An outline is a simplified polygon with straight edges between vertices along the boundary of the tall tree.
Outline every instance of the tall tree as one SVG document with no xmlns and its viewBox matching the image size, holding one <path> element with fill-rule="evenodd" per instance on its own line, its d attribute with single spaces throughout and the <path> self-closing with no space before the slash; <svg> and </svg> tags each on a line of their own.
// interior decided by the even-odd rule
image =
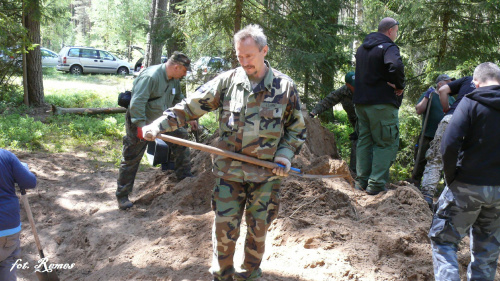
<svg viewBox="0 0 500 281">
<path fill-rule="evenodd" d="M 28 37 L 32 44 L 38 44 L 34 49 L 28 51 L 26 55 L 26 59 L 24 62 L 26 69 L 25 78 L 25 85 L 27 92 L 29 104 L 31 106 L 40 106 L 44 104 L 44 95 L 42 71 L 41 54 L 39 45 L 40 43 L 40 20 L 41 16 L 40 5 L 40 0 L 26 0 L 24 19 L 24 22 Z"/>
<path fill-rule="evenodd" d="M 161 63 L 161 59 L 162 49 L 165 43 L 165 38 L 158 35 L 162 29 L 167 28 L 166 14 L 167 6 L 167 0 L 152 0 L 150 16 L 150 23 L 148 32 L 147 37 L 145 58 L 144 59 L 144 63 L 145 67 Z"/>
</svg>

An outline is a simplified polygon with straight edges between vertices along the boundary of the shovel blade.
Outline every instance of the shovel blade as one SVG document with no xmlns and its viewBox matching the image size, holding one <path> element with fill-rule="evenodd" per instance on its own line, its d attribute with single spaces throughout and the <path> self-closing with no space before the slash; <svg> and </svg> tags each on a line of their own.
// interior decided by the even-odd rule
<svg viewBox="0 0 500 281">
<path fill-rule="evenodd" d="M 49 272 L 42 272 L 38 271 L 37 270 L 36 275 L 39 281 L 57 281 L 61 280 L 58 278 L 58 276 L 55 271 Z"/>
</svg>

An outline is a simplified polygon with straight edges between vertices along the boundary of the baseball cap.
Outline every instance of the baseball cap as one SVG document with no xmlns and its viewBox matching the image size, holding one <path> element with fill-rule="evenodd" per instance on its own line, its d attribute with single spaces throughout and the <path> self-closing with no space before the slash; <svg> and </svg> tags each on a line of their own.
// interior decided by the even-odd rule
<svg viewBox="0 0 500 281">
<path fill-rule="evenodd" d="M 189 58 L 184 54 L 180 52 L 176 51 L 175 51 L 169 59 L 170 60 L 173 62 L 177 63 L 186 67 L 187 70 L 191 70 L 190 65 L 191 62 Z"/>
<path fill-rule="evenodd" d="M 355 78 L 355 72 L 351 71 L 352 72 L 348 72 L 345 76 L 345 83 L 347 83 L 353 86 L 354 86 Z"/>
<path fill-rule="evenodd" d="M 451 80 L 452 81 L 457 79 L 453 78 L 452 78 L 446 74 L 442 74 L 438 76 L 435 83 L 437 84 L 438 83 L 442 81 L 449 80 Z"/>
</svg>

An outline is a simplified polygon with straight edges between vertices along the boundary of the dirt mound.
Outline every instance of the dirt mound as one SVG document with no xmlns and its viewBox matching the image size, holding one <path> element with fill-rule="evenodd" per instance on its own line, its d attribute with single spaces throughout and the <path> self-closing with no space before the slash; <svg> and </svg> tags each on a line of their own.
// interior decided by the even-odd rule
<svg viewBox="0 0 500 281">
<path fill-rule="evenodd" d="M 212 256 L 211 229 L 214 220 L 211 208 L 211 193 L 215 180 L 211 170 L 211 155 L 194 150 L 192 156 L 194 177 L 177 181 L 173 173 L 150 168 L 138 174 L 132 198 L 136 205 L 128 211 L 118 211 L 115 196 L 117 170 L 110 164 L 90 159 L 84 154 L 37 154 L 18 153 L 21 159 L 29 164 L 38 176 L 39 184 L 36 192 L 30 192 L 29 197 L 46 255 L 53 264 L 74 264 L 73 268 L 58 270 L 58 275 L 65 280 L 212 280 L 209 271 Z M 427 232 L 431 221 L 431 213 L 418 190 L 404 183 L 392 186 L 388 191 L 375 196 L 369 196 L 352 188 L 347 179 L 307 179 L 291 176 L 283 180 L 279 218 L 273 222 L 269 231 L 262 269 L 267 280 L 433 280 L 431 253 Z M 306 118 L 310 137 L 292 165 L 312 174 L 349 173 L 346 164 L 338 158 L 333 135 L 320 126 L 318 120 Z M 25 213 L 22 211 L 22 258 L 31 268 L 17 270 L 21 280 L 36 280 L 32 270 L 38 259 L 37 252 Z M 468 261 L 468 250 L 462 250 L 459 255 L 463 271 Z M 236 265 L 242 260 L 242 238 L 237 244 Z M 240 238 L 245 236 L 244 222 Z"/>
</svg>

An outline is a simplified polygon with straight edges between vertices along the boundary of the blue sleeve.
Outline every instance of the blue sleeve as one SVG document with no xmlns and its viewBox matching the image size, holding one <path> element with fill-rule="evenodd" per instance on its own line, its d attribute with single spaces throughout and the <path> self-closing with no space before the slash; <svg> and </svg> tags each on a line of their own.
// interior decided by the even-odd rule
<svg viewBox="0 0 500 281">
<path fill-rule="evenodd" d="M 469 98 L 464 97 L 456 109 L 450 122 L 444 133 L 441 144 L 441 148 L 443 163 L 443 169 L 445 176 L 446 183 L 450 185 L 456 177 L 457 162 L 460 150 L 465 136 L 471 124 L 471 116 L 472 104 Z"/>
<path fill-rule="evenodd" d="M 29 171 L 29 169 L 22 165 L 22 164 L 17 157 L 13 154 L 12 163 L 12 170 L 14 181 L 18 184 L 20 189 L 32 189 L 36 187 L 36 177 L 33 173 Z"/>
</svg>

